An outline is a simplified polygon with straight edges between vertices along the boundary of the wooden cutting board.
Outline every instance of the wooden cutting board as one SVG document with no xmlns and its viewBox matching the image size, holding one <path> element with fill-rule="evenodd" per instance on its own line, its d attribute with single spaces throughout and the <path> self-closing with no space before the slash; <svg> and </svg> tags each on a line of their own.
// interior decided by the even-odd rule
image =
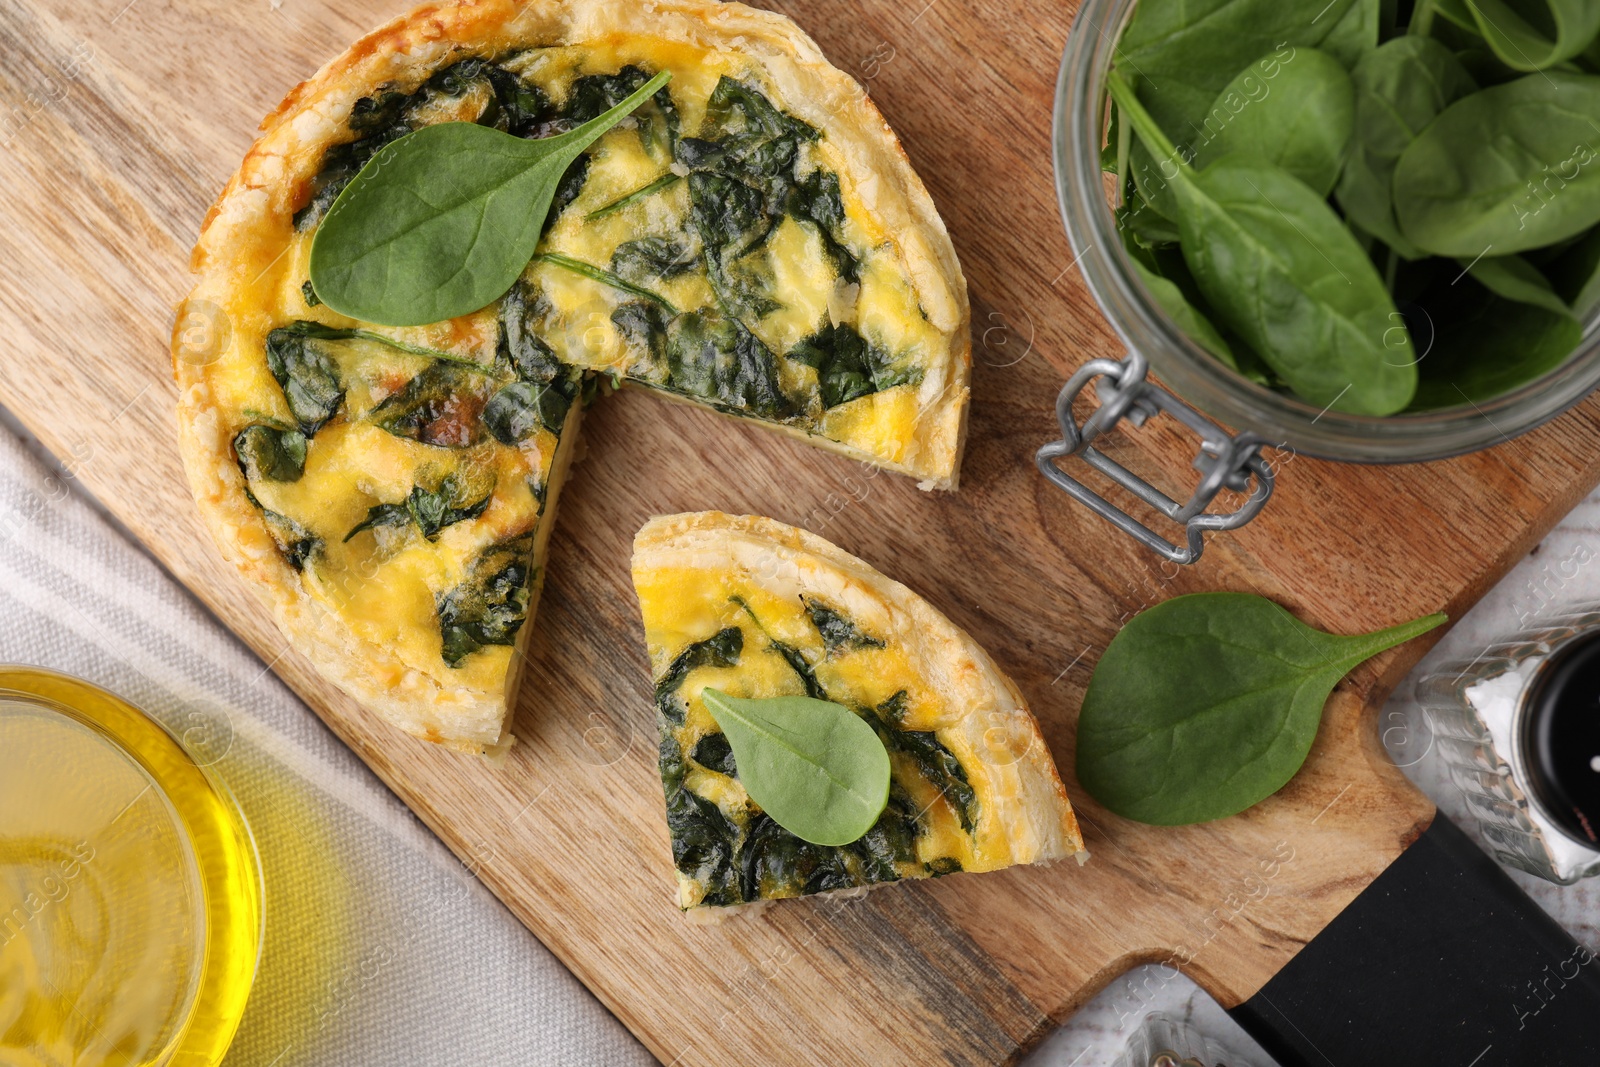
<svg viewBox="0 0 1600 1067">
<path fill-rule="evenodd" d="M 1052 86 L 1072 13 L 1071 4 L 782 0 L 840 66 L 862 80 L 898 132 L 950 227 L 972 289 L 975 334 L 972 428 L 961 492 L 944 496 L 733 421 L 629 391 L 599 404 L 584 427 L 589 449 L 565 494 L 514 730 L 521 740 L 503 767 L 449 754 L 390 731 L 317 679 L 215 552 L 191 504 L 175 446 L 168 335 L 198 225 L 266 114 L 289 88 L 361 33 L 401 11 L 404 0 L 113 0 L 0 0 L 0 176 L 6 193 L 0 225 L 0 398 L 162 562 L 250 644 L 665 1063 L 1007 1063 L 1129 965 L 1174 959 L 1227 1006 L 1249 997 L 1390 862 L 1430 820 L 1433 808 L 1384 758 L 1371 708 L 1424 650 L 1419 642 L 1360 669 L 1334 696 L 1308 766 L 1281 794 L 1235 819 L 1177 830 L 1132 825 L 1099 809 L 1072 780 L 1074 718 L 1092 667 L 1121 621 L 1164 597 L 1204 589 L 1258 590 L 1326 630 L 1368 630 L 1442 608 L 1458 616 L 1600 477 L 1600 403 L 1591 401 L 1541 430 L 1471 458 L 1423 466 L 1357 468 L 1277 454 L 1278 492 L 1263 516 L 1240 534 L 1216 538 L 1194 568 L 1166 567 L 1047 485 L 1032 467 L 1033 450 L 1053 436 L 1052 399 L 1068 371 L 1087 358 L 1121 354 L 1075 270 L 1056 212 L 1049 151 Z M 811 528 L 913 587 L 979 639 L 1031 699 L 1085 826 L 1092 861 L 886 888 L 861 899 L 791 902 L 715 925 L 691 925 L 674 909 L 645 652 L 627 567 L 631 535 L 650 514 L 705 508 L 761 513 Z M 1176 488 L 1192 482 L 1183 435 L 1154 425 L 1118 446 L 1120 456 Z"/>
</svg>

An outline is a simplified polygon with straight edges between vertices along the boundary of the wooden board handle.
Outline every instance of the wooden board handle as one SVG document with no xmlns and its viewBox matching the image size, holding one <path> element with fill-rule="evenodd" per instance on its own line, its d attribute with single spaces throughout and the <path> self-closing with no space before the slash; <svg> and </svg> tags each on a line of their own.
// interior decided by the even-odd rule
<svg viewBox="0 0 1600 1067">
<path fill-rule="evenodd" d="M 1336 1064 L 1449 1064 L 1466 1067 L 1524 1064 L 1558 1067 L 1600 1063 L 1600 962 L 1534 903 L 1503 870 L 1441 814 L 1428 830 L 1254 996 L 1230 1012 L 1284 1067 Z"/>
</svg>

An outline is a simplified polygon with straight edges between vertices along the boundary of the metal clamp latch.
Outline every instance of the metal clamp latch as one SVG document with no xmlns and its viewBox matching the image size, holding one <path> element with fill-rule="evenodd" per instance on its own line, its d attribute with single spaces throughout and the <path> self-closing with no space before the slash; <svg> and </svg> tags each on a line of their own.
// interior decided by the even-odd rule
<svg viewBox="0 0 1600 1067">
<path fill-rule="evenodd" d="M 1204 532 L 1235 529 L 1255 518 L 1273 491 L 1273 471 L 1259 452 L 1267 442 L 1251 433 L 1231 434 L 1164 389 L 1145 380 L 1149 364 L 1141 354 L 1132 351 L 1124 360 L 1095 359 L 1081 367 L 1063 387 L 1055 407 L 1063 438 L 1040 448 L 1036 455 L 1037 466 L 1053 483 L 1162 556 L 1179 564 L 1193 563 L 1201 556 Z M 1203 476 L 1187 503 L 1181 504 L 1092 446 L 1095 439 L 1125 419 L 1137 428 L 1161 411 L 1170 414 L 1198 434 L 1202 440 L 1193 464 Z M 1075 455 L 1173 521 L 1184 525 L 1186 546 L 1175 545 L 1061 469 L 1056 460 Z M 1080 428 L 1071 412 L 1074 402 L 1091 380 L 1095 380 L 1099 406 Z M 1247 500 L 1234 512 L 1214 513 L 1205 510 L 1221 490 L 1250 491 Z"/>
</svg>

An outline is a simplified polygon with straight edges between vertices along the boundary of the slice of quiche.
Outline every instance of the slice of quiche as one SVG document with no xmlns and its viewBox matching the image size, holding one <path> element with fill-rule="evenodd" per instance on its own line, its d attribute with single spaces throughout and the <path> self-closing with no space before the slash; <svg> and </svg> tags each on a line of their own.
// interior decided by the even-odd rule
<svg viewBox="0 0 1600 1067">
<path fill-rule="evenodd" d="M 668 825 L 682 908 L 735 904 L 963 871 L 986 871 L 1080 854 L 1084 844 L 1052 759 L 1020 692 L 971 638 L 913 592 L 813 534 L 769 519 L 709 512 L 656 518 L 635 537 L 633 570 L 653 672 Z M 709 687 L 735 697 L 812 696 L 852 708 L 873 726 L 891 756 L 889 804 L 872 828 L 855 843 L 834 847 L 809 844 L 780 827 L 745 793 L 729 743 L 700 696 Z"/>
<path fill-rule="evenodd" d="M 956 486 L 967 402 L 970 346 L 966 292 L 950 241 L 922 185 L 866 94 L 785 17 L 715 0 L 469 0 L 421 8 L 360 41 L 286 98 L 207 217 L 193 260 L 198 283 L 179 312 L 173 341 L 182 449 L 198 504 L 223 552 L 265 593 L 290 641 L 346 692 L 406 731 L 471 752 L 500 745 L 542 572 L 544 547 L 584 403 L 600 380 L 625 382 L 748 418 L 946 489 Z M 455 320 L 399 329 L 343 318 L 321 303 L 309 279 L 309 246 L 331 203 L 381 147 L 428 124 L 466 120 L 532 139 L 557 134 L 602 113 L 663 69 L 673 80 L 578 159 L 562 178 L 539 248 L 519 281 L 494 304 Z"/>
</svg>

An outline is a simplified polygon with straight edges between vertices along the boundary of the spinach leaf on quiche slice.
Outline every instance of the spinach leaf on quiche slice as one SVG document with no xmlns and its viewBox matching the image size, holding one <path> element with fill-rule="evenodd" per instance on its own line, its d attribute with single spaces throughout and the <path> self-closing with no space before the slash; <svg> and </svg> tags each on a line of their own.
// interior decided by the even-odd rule
<svg viewBox="0 0 1600 1067">
<path fill-rule="evenodd" d="M 612 0 L 488 0 L 421 8 L 354 46 L 285 100 L 207 218 L 194 257 L 197 285 L 180 310 L 175 343 L 181 442 L 195 497 L 222 550 L 267 597 L 292 644 L 363 704 L 410 733 L 472 753 L 506 744 L 509 707 L 543 576 L 545 547 L 585 403 L 616 380 L 759 422 L 946 489 L 957 483 L 970 359 L 967 297 L 952 246 L 926 192 L 869 99 L 786 18 L 734 4 L 681 0 L 667 9 Z M 352 182 L 382 181 L 383 149 L 438 123 L 478 123 L 513 138 L 551 138 L 598 118 L 667 72 L 672 78 L 573 159 L 554 187 L 538 244 L 516 283 L 486 307 L 447 321 L 398 327 L 344 317 L 318 296 L 309 264 L 317 232 Z M 496 138 L 432 138 L 471 145 Z"/>
<path fill-rule="evenodd" d="M 974 641 L 916 594 L 814 534 L 764 518 L 708 512 L 654 518 L 636 535 L 632 568 L 652 667 L 667 825 L 682 908 L 720 906 L 969 871 L 987 871 L 1079 854 L 1084 849 L 1076 821 L 1047 747 L 1019 691 Z M 770 700 L 775 697 L 808 697 L 846 707 L 869 725 L 890 756 L 888 804 L 863 836 L 842 845 L 817 845 L 786 830 L 754 801 L 744 786 L 734 748 L 704 696 L 709 689 L 719 702 L 756 700 L 769 716 L 805 702 Z M 779 735 L 784 723 L 773 720 L 763 728 Z"/>
</svg>

